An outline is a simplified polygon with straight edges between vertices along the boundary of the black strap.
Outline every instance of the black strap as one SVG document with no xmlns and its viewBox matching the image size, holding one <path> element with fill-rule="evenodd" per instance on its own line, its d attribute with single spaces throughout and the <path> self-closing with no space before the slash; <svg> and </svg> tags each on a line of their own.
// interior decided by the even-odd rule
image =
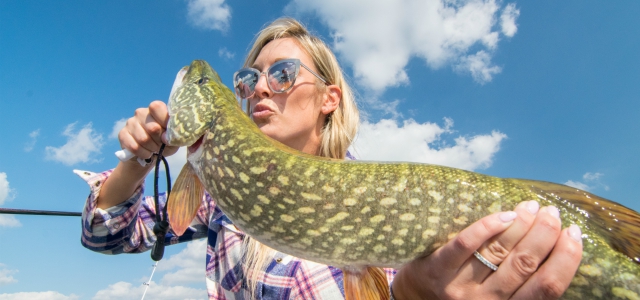
<svg viewBox="0 0 640 300">
<path fill-rule="evenodd" d="M 168 220 L 167 208 L 168 200 L 160 211 L 158 185 L 160 160 L 164 163 L 166 173 L 167 185 L 167 193 L 166 197 L 168 198 L 171 191 L 171 181 L 168 162 L 162 154 L 166 144 L 162 144 L 157 154 L 155 154 L 156 158 L 156 162 L 154 176 L 154 198 L 156 214 L 156 223 L 154 226 L 153 231 L 156 237 L 156 240 L 151 251 L 151 256 L 152 260 L 157 261 L 161 260 L 163 257 L 166 240 L 165 239 L 170 226 Z"/>
</svg>

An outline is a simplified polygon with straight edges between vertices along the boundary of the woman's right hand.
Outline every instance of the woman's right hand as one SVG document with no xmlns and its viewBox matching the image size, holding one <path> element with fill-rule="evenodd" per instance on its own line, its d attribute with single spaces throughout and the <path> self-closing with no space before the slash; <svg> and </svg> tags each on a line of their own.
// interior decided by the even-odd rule
<svg viewBox="0 0 640 300">
<path fill-rule="evenodd" d="M 158 152 L 163 142 L 162 136 L 166 130 L 169 118 L 168 110 L 166 104 L 161 101 L 154 101 L 146 108 L 140 108 L 136 109 L 134 116 L 128 119 L 124 128 L 119 132 L 118 137 L 122 148 L 128 150 L 139 158 L 145 159 L 150 158 L 153 154 Z M 163 152 L 163 156 L 169 156 L 175 154 L 179 147 L 171 146 L 166 146 Z"/>
<path fill-rule="evenodd" d="M 136 110 L 134 116 L 128 119 L 124 128 L 119 132 L 118 137 L 122 148 L 128 150 L 139 158 L 146 159 L 152 157 L 153 154 L 158 152 L 163 142 L 162 136 L 166 130 L 169 118 L 167 106 L 163 101 L 154 101 L 146 108 L 140 108 Z M 143 182 L 146 176 L 155 164 L 149 164 L 142 166 L 134 159 L 132 159 L 118 164 L 109 177 L 104 183 L 97 198 L 97 207 L 103 209 L 115 206 L 129 199 Z M 169 156 L 175 154 L 179 147 L 171 146 L 166 146 L 163 152 L 163 156 Z"/>
</svg>

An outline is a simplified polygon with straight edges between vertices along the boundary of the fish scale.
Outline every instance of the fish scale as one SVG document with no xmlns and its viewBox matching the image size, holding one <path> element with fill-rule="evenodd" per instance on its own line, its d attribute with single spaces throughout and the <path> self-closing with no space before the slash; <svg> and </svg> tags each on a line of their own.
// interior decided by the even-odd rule
<svg viewBox="0 0 640 300">
<path fill-rule="evenodd" d="M 183 79 L 183 83 L 170 98 L 172 115 L 168 130 L 168 140 L 171 145 L 199 145 L 189 148 L 187 167 L 194 172 L 221 209 L 237 227 L 267 246 L 297 257 L 350 270 L 359 270 L 365 267 L 399 267 L 416 258 L 428 255 L 473 222 L 491 213 L 512 209 L 522 201 L 536 199 L 543 205 L 553 205 L 559 208 L 563 224 L 577 224 L 582 228 L 584 251 L 580 267 L 563 299 L 640 299 L 640 217 L 638 213 L 613 202 L 574 188 L 538 181 L 498 178 L 453 168 L 426 164 L 347 161 L 312 156 L 290 148 L 264 135 L 239 107 L 232 94 L 220 81 L 218 76 L 204 61 L 194 61 Z M 192 211 L 194 205 L 183 199 L 169 199 L 169 212 L 187 207 Z M 181 221 L 188 225 L 190 219 Z"/>
</svg>

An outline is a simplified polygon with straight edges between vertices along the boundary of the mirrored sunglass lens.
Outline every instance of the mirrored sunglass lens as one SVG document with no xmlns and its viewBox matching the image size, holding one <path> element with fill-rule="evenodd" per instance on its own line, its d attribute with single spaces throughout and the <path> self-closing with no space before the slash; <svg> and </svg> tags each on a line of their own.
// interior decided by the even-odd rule
<svg viewBox="0 0 640 300">
<path fill-rule="evenodd" d="M 295 74 L 296 70 L 296 64 L 293 62 L 280 62 L 273 65 L 269 70 L 269 83 L 274 92 L 282 92 L 289 89 L 293 84 L 295 80 L 297 74 Z"/>
<path fill-rule="evenodd" d="M 237 96 L 244 99 L 249 98 L 252 94 L 255 88 L 255 86 L 258 80 L 259 75 L 257 72 L 250 70 L 240 70 L 236 76 L 235 81 L 235 91 Z"/>
</svg>

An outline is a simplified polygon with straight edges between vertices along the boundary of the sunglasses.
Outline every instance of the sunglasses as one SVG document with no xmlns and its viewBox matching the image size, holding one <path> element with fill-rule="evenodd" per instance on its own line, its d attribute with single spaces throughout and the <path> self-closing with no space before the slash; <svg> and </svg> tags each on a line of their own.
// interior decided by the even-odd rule
<svg viewBox="0 0 640 300">
<path fill-rule="evenodd" d="M 247 99 L 253 96 L 255 92 L 255 87 L 261 75 L 265 75 L 267 79 L 267 83 L 270 90 L 275 93 L 282 93 L 286 92 L 292 88 L 298 75 L 301 66 L 314 75 L 324 83 L 328 85 L 328 82 L 304 64 L 298 59 L 285 59 L 274 63 L 266 72 L 261 72 L 254 68 L 243 68 L 234 73 L 234 84 L 236 96 L 241 99 Z"/>
</svg>

